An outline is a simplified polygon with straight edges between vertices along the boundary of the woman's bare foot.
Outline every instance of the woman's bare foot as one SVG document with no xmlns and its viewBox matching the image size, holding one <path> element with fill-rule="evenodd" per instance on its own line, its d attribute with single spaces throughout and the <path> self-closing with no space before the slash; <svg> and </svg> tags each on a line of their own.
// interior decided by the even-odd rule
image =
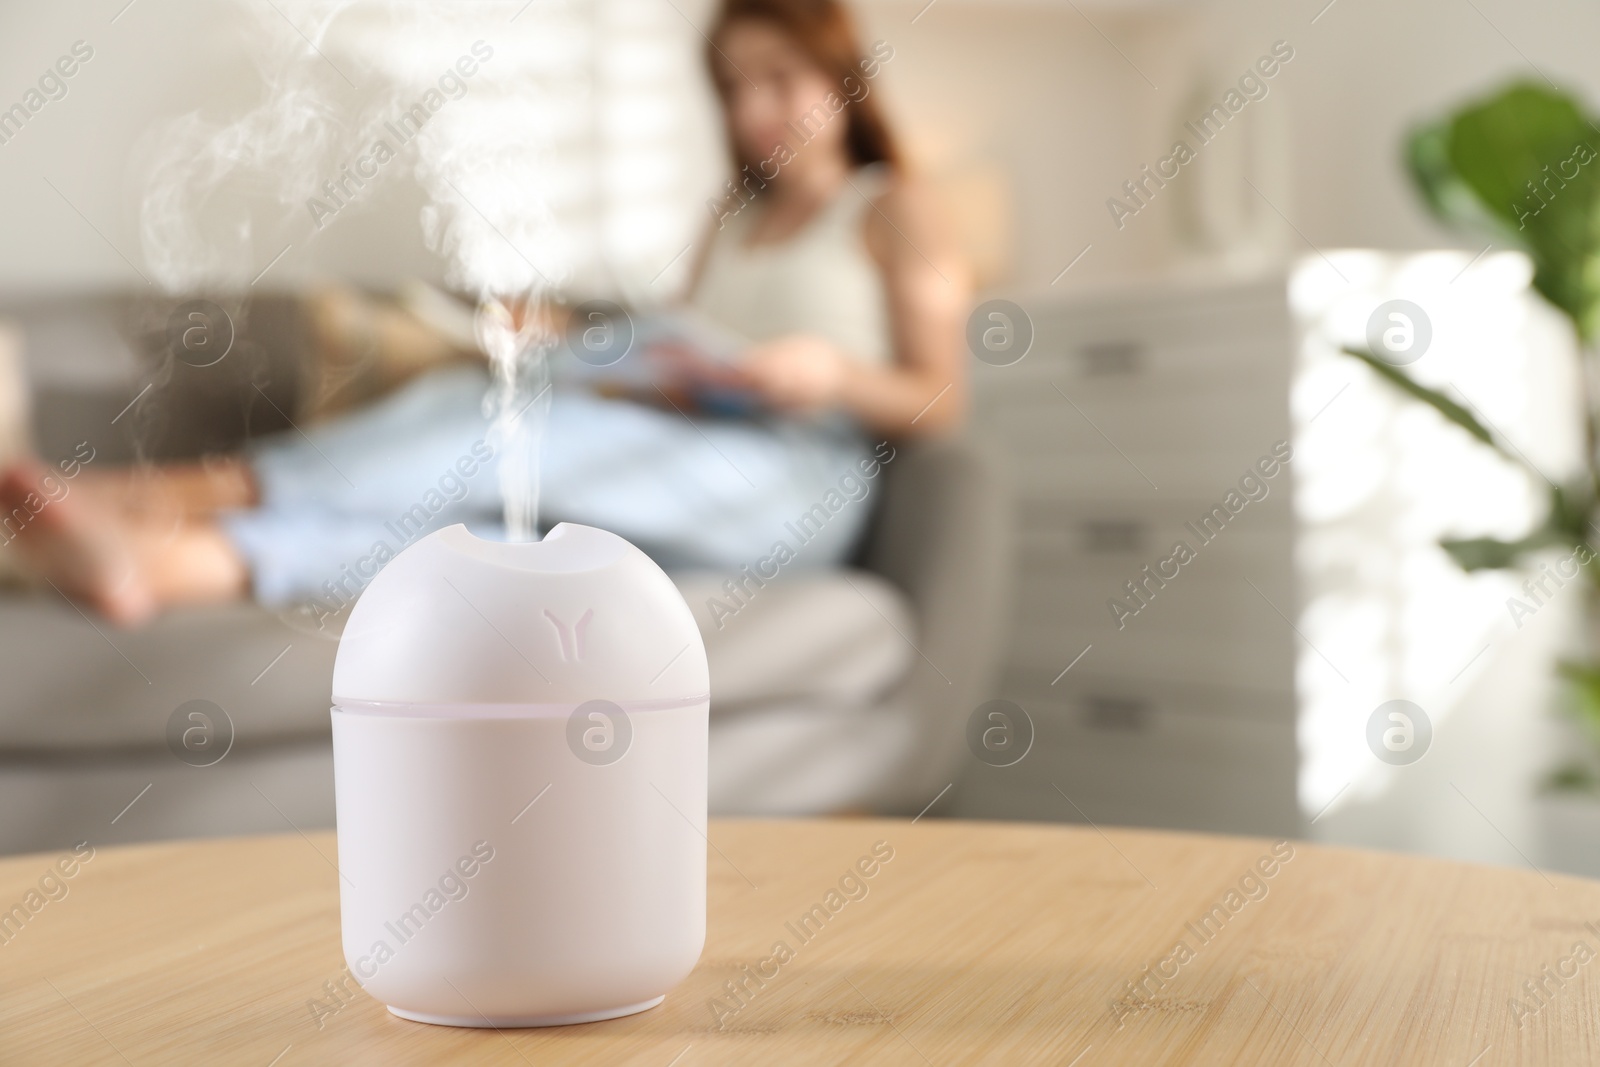
<svg viewBox="0 0 1600 1067">
<path fill-rule="evenodd" d="M 119 626 L 139 625 L 166 605 L 217 602 L 241 598 L 248 589 L 248 569 L 218 528 L 210 523 L 150 524 L 68 487 L 65 492 L 47 493 L 46 469 L 34 461 L 23 461 L 0 472 L 0 506 L 4 513 L 5 550 L 19 552 L 34 569 L 64 594 L 86 604 Z"/>
<path fill-rule="evenodd" d="M 134 554 L 113 512 L 94 507 L 90 501 L 72 498 L 70 486 L 57 482 L 52 493 L 46 480 L 48 470 L 35 461 L 21 461 L 0 472 L 0 509 L 4 509 L 7 549 L 21 554 L 30 566 L 63 593 L 87 604 L 118 625 L 135 625 L 155 613 L 155 602 L 137 570 Z"/>
<path fill-rule="evenodd" d="M 242 459 L 229 456 L 192 462 L 81 471 L 73 481 L 74 488 L 105 506 L 156 521 L 170 522 L 185 519 L 214 517 L 220 511 L 253 507 L 259 504 L 259 491 L 250 465 Z"/>
</svg>

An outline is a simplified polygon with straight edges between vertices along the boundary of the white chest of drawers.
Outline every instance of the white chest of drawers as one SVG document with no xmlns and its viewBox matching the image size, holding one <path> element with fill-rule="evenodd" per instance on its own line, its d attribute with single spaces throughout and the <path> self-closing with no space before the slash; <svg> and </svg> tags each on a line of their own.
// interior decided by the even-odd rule
<svg viewBox="0 0 1600 1067">
<path fill-rule="evenodd" d="M 1035 726 L 1034 748 L 1016 765 L 995 768 L 973 760 L 955 795 L 954 812 L 971 817 L 1072 820 L 1274 834 L 1297 829 L 1295 716 L 1292 461 L 1241 490 L 1240 479 L 1290 439 L 1291 326 L 1285 279 L 1278 276 L 1248 283 L 1176 284 L 1017 300 L 1033 322 L 1035 338 L 1026 358 L 1006 368 L 975 363 L 973 432 L 993 445 L 1011 464 L 1019 512 L 1016 600 L 1000 696 L 1025 708 Z M 1203 532 L 1199 520 L 1219 505 L 1225 511 Z M 1130 595 L 1127 582 L 1138 583 L 1145 603 Z"/>
</svg>

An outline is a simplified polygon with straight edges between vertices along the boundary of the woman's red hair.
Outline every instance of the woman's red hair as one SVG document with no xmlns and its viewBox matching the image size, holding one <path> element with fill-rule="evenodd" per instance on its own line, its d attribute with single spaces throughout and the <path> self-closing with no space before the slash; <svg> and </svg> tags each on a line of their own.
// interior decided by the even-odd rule
<svg viewBox="0 0 1600 1067">
<path fill-rule="evenodd" d="M 845 96 L 845 78 L 863 80 L 862 63 L 869 58 L 861 47 L 852 15 L 840 0 L 724 0 L 707 35 L 706 62 L 713 71 L 719 61 L 727 62 L 717 43 L 732 24 L 743 21 L 764 21 L 785 33 Z M 899 147 L 873 92 L 847 104 L 846 149 L 854 166 L 883 163 L 898 171 L 904 163 Z"/>
</svg>

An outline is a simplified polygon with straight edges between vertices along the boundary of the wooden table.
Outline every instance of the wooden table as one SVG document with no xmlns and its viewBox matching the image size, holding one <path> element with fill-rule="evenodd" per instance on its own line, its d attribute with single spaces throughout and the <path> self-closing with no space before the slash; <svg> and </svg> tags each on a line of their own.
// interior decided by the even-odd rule
<svg viewBox="0 0 1600 1067">
<path fill-rule="evenodd" d="M 1309 1064 L 1435 1064 L 1453 1067 L 1600 1062 L 1600 961 L 1600 883 L 1567 877 L 1293 844 L 1274 855 L 1272 842 L 1125 830 L 976 823 L 845 820 L 712 823 L 709 936 L 699 968 L 658 1008 L 626 1019 L 548 1030 L 465 1030 L 402 1022 L 360 992 L 336 1001 L 323 985 L 342 976 L 333 835 L 281 836 L 101 849 L 36 899 L 45 903 L 0 948 L 0 1063 L 17 1064 L 490 1064 L 596 1063 L 672 1067 L 712 1064 Z M 879 842 L 894 855 L 804 943 L 788 927 Z M 0 861 L 0 909 L 27 900 L 58 857 L 29 855 Z M 729 981 L 768 957 L 781 939 L 794 953 L 740 1008 L 724 999 L 720 1028 L 711 1005 Z M 1537 1000 L 1521 985 L 1544 980 Z"/>
</svg>

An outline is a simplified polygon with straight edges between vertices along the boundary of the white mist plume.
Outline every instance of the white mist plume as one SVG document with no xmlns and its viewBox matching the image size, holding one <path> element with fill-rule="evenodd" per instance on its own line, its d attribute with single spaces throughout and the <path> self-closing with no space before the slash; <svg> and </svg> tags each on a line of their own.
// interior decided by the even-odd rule
<svg viewBox="0 0 1600 1067">
<path fill-rule="evenodd" d="M 544 353 L 553 340 L 533 309 L 564 274 L 568 257 L 547 204 L 545 155 L 560 126 L 557 86 L 582 80 L 574 65 L 586 50 L 573 38 L 568 6 L 556 0 L 517 10 L 514 4 L 445 5 L 417 0 L 281 0 L 237 7 L 265 87 L 261 103 L 229 121 L 206 120 L 197 112 L 178 118 L 150 138 L 148 181 L 140 216 L 141 242 L 152 276 L 167 292 L 238 291 L 246 288 L 286 245 L 302 249 L 373 195 L 372 188 L 412 173 L 430 200 L 419 222 L 429 247 L 447 259 L 447 282 L 479 298 L 478 338 L 493 368 L 495 388 L 486 402 L 492 412 L 508 531 L 514 540 L 534 537 L 537 506 L 538 440 L 549 398 Z M 347 168 L 381 141 L 394 153 L 374 175 L 341 185 L 348 197 L 329 218 L 327 184 L 349 177 Z M 409 113 L 425 115 L 419 132 L 396 122 Z M 464 55 L 479 69 L 465 77 L 455 66 Z"/>
</svg>

